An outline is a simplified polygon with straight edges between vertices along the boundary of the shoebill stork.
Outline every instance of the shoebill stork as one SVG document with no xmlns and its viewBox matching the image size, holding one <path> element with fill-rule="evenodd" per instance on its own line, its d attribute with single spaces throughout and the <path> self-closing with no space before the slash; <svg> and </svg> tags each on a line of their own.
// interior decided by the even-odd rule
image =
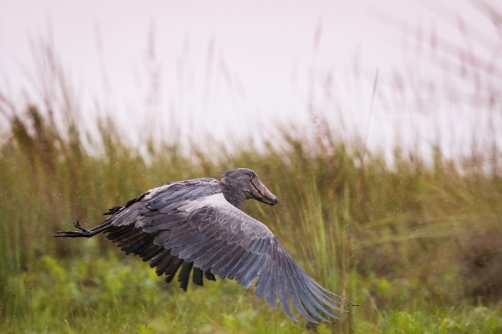
<svg viewBox="0 0 502 334">
<path fill-rule="evenodd" d="M 124 207 L 114 206 L 106 214 L 113 216 L 92 229 L 85 229 L 77 222 L 73 224 L 80 231 L 57 231 L 54 237 L 91 237 L 102 232 L 126 254 L 136 254 L 156 268 L 157 276 L 165 275 L 166 282 L 170 283 L 179 270 L 178 280 L 182 289 L 186 291 L 191 271 L 193 283 L 203 286 L 203 275 L 208 280 L 215 280 L 215 274 L 221 278 L 234 279 L 246 289 L 256 280 L 255 292 L 259 299 L 265 298 L 271 307 L 276 308 L 276 296 L 287 316 L 296 320 L 290 308 L 288 297 L 298 312 L 310 322 L 327 321 L 340 318 L 332 313 L 332 309 L 342 312 L 343 298 L 327 290 L 314 281 L 293 259 L 275 237 L 268 227 L 238 209 L 246 199 L 254 199 L 270 205 L 278 205 L 278 198 L 268 190 L 254 171 L 243 167 L 223 172 L 221 181 L 210 178 L 203 178 L 169 183 L 150 190 L 127 202 Z"/>
</svg>

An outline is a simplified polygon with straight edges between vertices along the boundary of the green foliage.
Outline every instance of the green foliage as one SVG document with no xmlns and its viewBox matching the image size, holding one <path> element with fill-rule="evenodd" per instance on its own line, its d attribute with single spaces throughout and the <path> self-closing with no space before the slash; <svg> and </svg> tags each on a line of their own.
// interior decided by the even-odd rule
<svg viewBox="0 0 502 334">
<path fill-rule="evenodd" d="M 21 308 L 26 311 L 22 317 L 6 318 L 3 323 L 3 332 L 52 332 L 71 333 L 94 332 L 133 333 L 306 333 L 305 322 L 295 323 L 286 318 L 277 310 L 272 310 L 255 298 L 251 290 L 244 290 L 232 281 L 208 284 L 203 288 L 194 287 L 185 294 L 177 287 L 167 285 L 157 278 L 153 270 L 135 259 L 122 261 L 112 251 L 99 257 L 91 258 L 79 257 L 71 261 L 61 261 L 45 255 L 32 271 L 13 277 L 12 284 L 16 282 L 25 287 L 20 296 Z M 356 333 L 502 333 L 502 321 L 499 313 L 487 307 L 477 306 L 436 307 L 426 305 L 408 313 L 401 311 L 382 311 L 374 323 L 363 317 L 356 317 L 352 330 Z M 323 324 L 317 328 L 317 333 L 331 333 L 339 325 Z"/>
<path fill-rule="evenodd" d="M 396 151 L 393 164 L 386 164 L 382 154 L 366 152 L 359 144 L 338 141 L 326 134 L 314 139 L 293 136 L 294 129 L 260 148 L 246 147 L 229 151 L 216 144 L 182 150 L 180 145 L 157 145 L 147 139 L 143 148 L 135 148 L 120 142 L 120 131 L 110 122 L 101 122 L 100 130 L 92 136 L 79 130 L 69 111 L 66 124 L 57 126 L 37 108 L 31 106 L 26 113 L 15 111 L 9 119 L 10 130 L 0 150 L 0 332 L 6 332 L 235 333 L 302 333 L 308 330 L 304 321 L 292 322 L 279 310 L 273 310 L 254 296 L 252 289 L 246 290 L 231 281 L 206 283 L 206 287 L 190 289 L 186 294 L 174 285 L 168 286 L 138 259 L 126 257 L 102 237 L 85 240 L 51 238 L 53 231 L 71 228 L 70 222 L 78 218 L 85 227 L 98 224 L 107 208 L 122 204 L 146 190 L 169 181 L 207 176 L 218 177 L 221 171 L 237 167 L 253 168 L 280 200 L 278 207 L 268 207 L 252 202 L 245 204 L 244 210 L 269 226 L 301 266 L 326 288 L 356 300 L 363 305 L 351 308 L 351 313 L 342 314 L 344 321 L 318 326 L 317 332 L 396 333 L 501 333 L 501 313 L 497 306 L 502 295 L 501 236 L 501 208 L 502 180 L 498 174 L 485 172 L 487 166 L 472 160 L 458 162 L 445 160 L 437 149 L 431 167 L 416 156 Z"/>
<path fill-rule="evenodd" d="M 453 309 L 441 310 L 436 310 L 434 315 L 428 314 L 421 311 L 416 311 L 411 314 L 400 312 L 394 312 L 382 322 L 382 332 L 395 334 L 402 333 L 415 333 L 419 334 L 424 333 L 451 334 L 472 333 L 502 333 L 502 323 L 500 318 L 494 311 L 484 307 L 474 307 L 465 309 L 463 313 Z"/>
</svg>

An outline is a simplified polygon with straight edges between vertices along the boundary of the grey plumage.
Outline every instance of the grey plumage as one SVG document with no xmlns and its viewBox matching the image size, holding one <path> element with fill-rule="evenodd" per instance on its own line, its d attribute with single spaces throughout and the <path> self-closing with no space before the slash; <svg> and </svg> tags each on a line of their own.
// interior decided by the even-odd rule
<svg viewBox="0 0 502 334">
<path fill-rule="evenodd" d="M 330 309 L 343 311 L 341 297 L 330 292 L 319 285 L 297 264 L 278 241 L 268 227 L 238 209 L 244 200 L 252 198 L 271 205 L 277 204 L 277 199 L 264 185 L 252 170 L 241 168 L 224 172 L 222 181 L 207 178 L 175 182 L 153 189 L 128 202 L 124 207 L 112 207 L 108 213 L 113 216 L 94 229 L 86 230 L 78 222 L 74 225 L 82 231 L 56 231 L 56 237 L 89 237 L 102 232 L 127 254 L 136 254 L 156 268 L 157 276 L 165 275 L 168 283 L 178 274 L 179 286 L 186 291 L 191 271 L 193 284 L 203 285 L 203 276 L 209 280 L 216 280 L 214 275 L 235 280 L 247 289 L 256 279 L 255 292 L 259 299 L 265 299 L 270 306 L 276 308 L 276 298 L 288 316 L 296 321 L 288 303 L 288 297 L 298 312 L 311 322 L 326 321 L 331 318 L 340 319 Z"/>
</svg>

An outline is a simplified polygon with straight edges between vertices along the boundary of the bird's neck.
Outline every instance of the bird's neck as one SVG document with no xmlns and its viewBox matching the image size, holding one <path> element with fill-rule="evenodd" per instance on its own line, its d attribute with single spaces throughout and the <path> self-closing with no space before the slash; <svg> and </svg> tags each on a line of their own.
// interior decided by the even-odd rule
<svg viewBox="0 0 502 334">
<path fill-rule="evenodd" d="M 221 185 L 222 192 L 226 200 L 234 206 L 238 208 L 241 206 L 246 198 L 244 193 L 234 188 L 230 185 L 225 184 L 227 183 L 220 182 L 220 187 Z"/>
</svg>

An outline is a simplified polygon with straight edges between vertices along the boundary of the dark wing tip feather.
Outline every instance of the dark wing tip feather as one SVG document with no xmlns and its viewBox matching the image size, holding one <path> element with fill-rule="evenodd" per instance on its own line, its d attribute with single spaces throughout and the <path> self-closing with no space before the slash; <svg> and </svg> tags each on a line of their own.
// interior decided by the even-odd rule
<svg viewBox="0 0 502 334">
<path fill-rule="evenodd" d="M 180 284 L 180 288 L 181 288 L 186 292 L 187 290 L 190 272 L 192 270 L 193 264 L 194 263 L 188 262 L 183 262 L 180 272 L 178 276 L 178 281 Z"/>
<path fill-rule="evenodd" d="M 192 276 L 192 280 L 194 284 L 201 286 L 203 286 L 203 271 L 199 268 L 194 267 Z"/>
<path fill-rule="evenodd" d="M 176 273 L 184 261 L 183 260 L 178 258 L 179 257 L 174 257 L 173 261 L 169 264 L 169 267 L 165 270 L 166 276 L 165 282 L 170 283 L 174 277 Z"/>
<path fill-rule="evenodd" d="M 212 274 L 210 270 L 206 270 L 205 272 L 204 270 L 204 276 L 205 276 L 207 280 L 216 281 L 216 279 L 214 275 Z"/>
</svg>

